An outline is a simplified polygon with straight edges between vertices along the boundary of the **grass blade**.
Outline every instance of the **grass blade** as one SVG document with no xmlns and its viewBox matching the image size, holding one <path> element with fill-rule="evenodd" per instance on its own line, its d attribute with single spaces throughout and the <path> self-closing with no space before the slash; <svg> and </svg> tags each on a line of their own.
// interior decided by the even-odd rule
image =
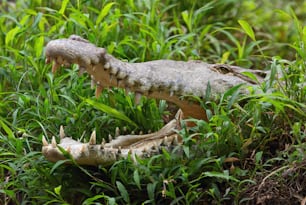
<svg viewBox="0 0 306 205">
<path fill-rule="evenodd" d="M 139 127 L 134 122 L 125 115 L 117 110 L 113 108 L 102 103 L 100 103 L 91 99 L 85 99 L 84 101 L 90 105 L 94 106 L 95 108 L 100 110 L 118 119 L 119 119 L 123 120 L 136 127 Z"/>
<path fill-rule="evenodd" d="M 238 22 L 243 29 L 246 34 L 254 41 L 256 41 L 256 40 L 254 32 L 252 28 L 247 21 L 243 20 L 238 20 Z"/>
</svg>

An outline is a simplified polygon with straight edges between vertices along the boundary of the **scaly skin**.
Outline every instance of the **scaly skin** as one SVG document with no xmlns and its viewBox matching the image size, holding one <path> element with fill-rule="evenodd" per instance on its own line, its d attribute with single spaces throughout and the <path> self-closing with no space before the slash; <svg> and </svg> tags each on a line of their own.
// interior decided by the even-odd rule
<svg viewBox="0 0 306 205">
<path fill-rule="evenodd" d="M 141 157 L 147 156 L 152 154 L 152 147 L 160 146 L 162 142 L 171 139 L 176 142 L 181 140 L 174 140 L 176 135 L 173 131 L 182 115 L 200 119 L 207 119 L 204 110 L 196 103 L 191 102 L 183 97 L 192 95 L 203 97 L 206 95 L 206 91 L 209 84 L 213 98 L 234 86 L 241 84 L 251 85 L 257 83 L 242 74 L 243 71 L 251 72 L 257 76 L 259 80 L 263 80 L 260 75 L 265 75 L 263 71 L 245 69 L 234 66 L 215 64 L 209 64 L 199 61 L 191 61 L 187 62 L 168 60 L 159 60 L 140 63 L 130 63 L 121 61 L 109 54 L 107 54 L 105 49 L 97 47 L 86 40 L 78 36 L 73 35 L 68 39 L 61 39 L 50 41 L 46 48 L 46 63 L 53 62 L 52 71 L 55 72 L 60 66 L 69 66 L 72 64 L 78 64 L 81 73 L 85 71 L 90 74 L 92 81 L 96 86 L 96 96 L 98 96 L 104 88 L 115 87 L 119 87 L 136 93 L 136 99 L 138 99 L 143 95 L 153 98 L 163 99 L 176 104 L 181 110 L 179 117 L 168 124 L 158 132 L 149 135 L 122 137 L 103 146 L 104 151 L 100 152 L 102 146 L 98 145 L 76 143 L 78 142 L 65 139 L 63 133 L 60 146 L 68 150 L 77 163 L 93 165 L 102 164 L 108 164 L 116 161 L 118 157 L 127 157 L 129 152 L 134 154 Z M 65 158 L 56 145 L 55 140 L 49 145 L 44 139 L 43 154 L 51 161 L 56 161 Z M 130 143 L 130 139 L 137 139 L 134 141 Z M 90 146 L 92 151 L 88 152 Z M 162 139 L 167 135 L 167 139 Z"/>
</svg>

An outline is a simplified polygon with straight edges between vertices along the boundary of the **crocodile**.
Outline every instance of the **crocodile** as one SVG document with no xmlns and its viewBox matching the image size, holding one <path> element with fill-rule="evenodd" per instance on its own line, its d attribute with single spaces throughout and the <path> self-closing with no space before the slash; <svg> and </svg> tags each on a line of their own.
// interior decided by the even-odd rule
<svg viewBox="0 0 306 205">
<path fill-rule="evenodd" d="M 255 85 L 263 80 L 267 73 L 263 71 L 247 69 L 236 66 L 224 64 L 209 64 L 198 60 L 186 61 L 164 60 L 157 60 L 145 62 L 133 63 L 120 60 L 107 53 L 105 48 L 98 47 L 82 37 L 76 35 L 72 35 L 68 38 L 58 39 L 49 41 L 45 49 L 46 63 L 53 63 L 52 68 L 53 74 L 61 67 L 68 67 L 74 64 L 78 64 L 80 74 L 87 72 L 91 78 L 92 85 L 96 87 L 95 95 L 98 97 L 103 89 L 114 87 L 123 88 L 128 92 L 135 92 L 136 104 L 143 94 L 150 98 L 162 99 L 177 105 L 179 109 L 174 119 L 169 122 L 157 132 L 143 135 L 125 135 L 119 136 L 115 139 L 111 139 L 107 144 L 104 139 L 101 143 L 96 143 L 96 131 L 92 132 L 89 142 L 83 143 L 66 136 L 63 126 L 60 126 L 60 141 L 58 144 L 53 136 L 50 144 L 44 136 L 42 139 L 42 152 L 46 159 L 52 162 L 67 159 L 67 154 L 76 163 L 82 165 L 109 165 L 121 158 L 126 158 L 130 156 L 133 159 L 153 156 L 161 151 L 161 146 L 170 149 L 182 145 L 182 140 L 177 131 L 181 129 L 180 122 L 183 118 L 194 118 L 208 120 L 204 110 L 197 101 L 192 101 L 191 96 L 197 96 L 201 99 L 205 99 L 208 88 L 212 99 L 216 99 L 218 95 L 223 93 L 232 87 L 242 85 L 250 86 Z M 245 88 L 240 91 L 247 94 L 248 90 Z M 255 79 L 248 76 L 256 76 Z M 252 73 L 248 75 L 244 73 Z"/>
</svg>

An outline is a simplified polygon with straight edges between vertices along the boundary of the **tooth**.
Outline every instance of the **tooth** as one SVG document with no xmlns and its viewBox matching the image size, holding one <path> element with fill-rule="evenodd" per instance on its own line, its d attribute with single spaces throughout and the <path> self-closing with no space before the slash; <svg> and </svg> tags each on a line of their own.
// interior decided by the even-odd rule
<svg viewBox="0 0 306 205">
<path fill-rule="evenodd" d="M 170 96 L 171 98 L 174 94 L 174 92 L 172 91 L 170 91 Z"/>
<path fill-rule="evenodd" d="M 57 146 L 56 140 L 54 136 L 53 135 L 51 142 L 52 148 L 56 148 Z"/>
<path fill-rule="evenodd" d="M 64 128 L 61 124 L 60 129 L 60 134 L 59 134 L 61 139 L 65 138 L 65 135 Z"/>
<path fill-rule="evenodd" d="M 135 131 L 133 130 L 131 133 L 131 135 L 135 135 Z"/>
<path fill-rule="evenodd" d="M 121 154 L 121 146 L 119 146 L 118 149 L 118 154 Z"/>
<path fill-rule="evenodd" d="M 115 137 L 118 137 L 120 135 L 120 131 L 119 127 L 116 127 L 115 133 Z"/>
<path fill-rule="evenodd" d="M 96 70 L 96 66 L 92 66 L 92 71 L 95 71 Z"/>
<path fill-rule="evenodd" d="M 109 82 L 111 83 L 113 79 L 113 75 L 111 74 L 109 74 Z"/>
<path fill-rule="evenodd" d="M 108 135 L 109 141 L 110 142 L 111 142 L 113 138 L 110 134 Z"/>
<path fill-rule="evenodd" d="M 122 86 L 122 82 L 124 81 L 117 79 L 117 87 L 121 87 Z"/>
<path fill-rule="evenodd" d="M 98 85 L 96 86 L 96 90 L 95 95 L 97 99 L 100 95 L 103 89 L 104 88 L 100 85 Z"/>
<path fill-rule="evenodd" d="M 151 134 L 153 132 L 150 130 L 148 130 L 148 134 Z"/>
<path fill-rule="evenodd" d="M 79 67 L 79 73 L 78 71 L 79 76 L 80 76 L 87 70 L 83 67 Z"/>
<path fill-rule="evenodd" d="M 125 90 L 125 94 L 128 95 L 129 95 L 130 91 L 131 91 L 129 87 L 126 87 Z"/>
<path fill-rule="evenodd" d="M 55 62 L 54 62 L 52 66 L 52 73 L 55 73 L 60 66 L 60 65 Z"/>
<path fill-rule="evenodd" d="M 92 78 L 91 80 L 91 89 L 94 89 L 95 87 L 95 82 Z"/>
<path fill-rule="evenodd" d="M 175 118 L 178 122 L 182 120 L 183 118 L 184 120 L 184 114 L 180 108 L 175 115 Z"/>
<path fill-rule="evenodd" d="M 168 145 L 168 138 L 169 137 L 165 136 L 162 142 L 163 145 L 166 146 Z"/>
<path fill-rule="evenodd" d="M 126 133 L 127 131 L 127 127 L 125 125 L 123 128 L 123 132 Z"/>
<path fill-rule="evenodd" d="M 42 140 L 43 146 L 48 146 L 49 145 L 45 137 L 46 136 L 42 136 Z"/>
<path fill-rule="evenodd" d="M 110 68 L 110 63 L 108 62 L 104 65 L 104 69 L 107 70 Z"/>
<path fill-rule="evenodd" d="M 86 145 L 84 143 L 81 148 L 80 153 L 84 153 L 86 149 Z"/>
<path fill-rule="evenodd" d="M 51 61 L 49 57 L 46 57 L 45 62 L 47 64 L 49 64 Z"/>
<path fill-rule="evenodd" d="M 139 135 L 143 135 L 143 131 L 141 131 L 140 130 Z"/>
<path fill-rule="evenodd" d="M 103 137 L 101 144 L 102 145 L 104 146 L 106 143 L 105 139 Z"/>
<path fill-rule="evenodd" d="M 154 148 L 155 150 L 159 150 L 159 146 L 155 143 L 154 144 Z"/>
<path fill-rule="evenodd" d="M 104 137 L 102 140 L 100 149 L 104 149 L 105 143 L 106 143 Z"/>
<path fill-rule="evenodd" d="M 135 103 L 138 105 L 140 102 L 142 95 L 141 93 L 137 92 L 136 91 L 135 98 Z"/>
<path fill-rule="evenodd" d="M 91 135 L 89 142 L 90 145 L 95 145 L 96 143 L 96 131 L 94 130 Z"/>
<path fill-rule="evenodd" d="M 179 136 L 175 135 L 174 139 L 172 143 L 172 144 L 176 146 L 177 145 L 179 145 L 178 137 Z"/>
<path fill-rule="evenodd" d="M 137 163 L 136 158 L 136 153 L 135 155 L 133 150 L 131 154 L 132 160 L 133 162 Z"/>
</svg>

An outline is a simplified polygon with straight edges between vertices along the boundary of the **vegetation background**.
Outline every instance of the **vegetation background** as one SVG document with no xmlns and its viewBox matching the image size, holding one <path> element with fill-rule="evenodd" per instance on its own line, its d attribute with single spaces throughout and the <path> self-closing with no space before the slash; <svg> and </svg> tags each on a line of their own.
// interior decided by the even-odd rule
<svg viewBox="0 0 306 205">
<path fill-rule="evenodd" d="M 0 5 L 0 191 L 0 204 L 216 204 L 306 204 L 306 186 L 305 104 L 306 30 L 306 2 L 301 0 L 284 1 L 274 0 L 207 0 L 200 1 L 150 0 L 100 1 L 82 0 L 44 1 L 40 0 L 16 1 L 1 0 Z M 87 76 L 78 76 L 76 67 L 65 69 L 55 76 L 51 72 L 50 65 L 45 65 L 44 46 L 49 40 L 66 37 L 72 34 L 77 34 L 102 47 L 115 56 L 133 62 L 140 62 L 157 59 L 169 59 L 184 60 L 197 59 L 212 63 L 222 63 L 233 64 L 252 69 L 270 70 L 271 74 L 259 87 L 250 89 L 251 95 L 244 96 L 231 89 L 214 102 L 208 101 L 201 102 L 209 117 L 209 121 L 195 120 L 197 126 L 190 130 L 182 129 L 180 133 L 184 139 L 184 156 L 165 152 L 148 159 L 140 160 L 137 165 L 128 159 L 119 161 L 110 167 L 82 167 L 75 165 L 63 165 L 62 161 L 54 164 L 45 160 L 40 151 L 42 136 L 58 136 L 59 125 L 64 125 L 67 133 L 75 138 L 87 138 L 95 128 L 101 138 L 115 132 L 116 127 L 127 126 L 127 132 L 157 130 L 163 125 L 162 116 L 168 112 L 166 102 L 143 98 L 138 106 L 133 103 L 134 94 L 126 95 L 124 91 L 116 89 L 105 91 L 99 99 L 95 99 Z M 137 126 L 129 124 L 87 103 L 86 99 L 113 107 L 130 118 Z M 191 137 L 196 134 L 202 139 L 196 142 Z"/>
</svg>

